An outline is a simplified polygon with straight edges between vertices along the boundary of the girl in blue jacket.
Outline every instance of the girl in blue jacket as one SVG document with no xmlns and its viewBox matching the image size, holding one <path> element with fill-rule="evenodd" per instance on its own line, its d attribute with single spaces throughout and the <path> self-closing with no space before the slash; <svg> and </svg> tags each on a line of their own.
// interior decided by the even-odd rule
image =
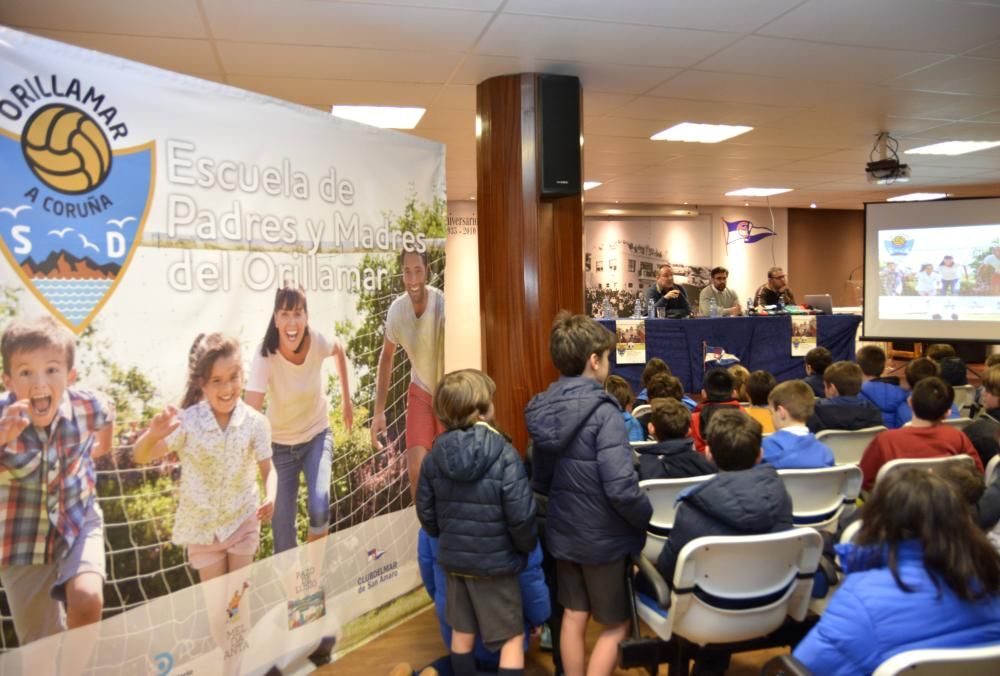
<svg viewBox="0 0 1000 676">
<path fill-rule="evenodd" d="M 1000 643 L 1000 556 L 975 525 L 965 500 L 946 480 L 926 470 L 896 471 L 879 484 L 862 511 L 863 524 L 853 544 L 836 546 L 847 577 L 832 598 L 819 622 L 794 650 L 794 656 L 816 674 L 870 674 L 885 660 L 900 652 L 918 649 L 973 646 Z"/>
</svg>

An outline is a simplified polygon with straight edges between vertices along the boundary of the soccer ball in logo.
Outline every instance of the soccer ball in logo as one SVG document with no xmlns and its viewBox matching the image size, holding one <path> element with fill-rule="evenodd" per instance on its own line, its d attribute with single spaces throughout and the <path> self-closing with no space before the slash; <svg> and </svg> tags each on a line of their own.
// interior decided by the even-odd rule
<svg viewBox="0 0 1000 676">
<path fill-rule="evenodd" d="M 105 179 L 110 171 L 112 156 L 110 145 L 102 130 L 86 113 L 63 104 L 51 104 L 37 110 L 26 123 L 21 140 L 23 153 L 29 167 L 44 184 L 57 191 L 70 194 L 86 193 L 98 187 Z"/>
<path fill-rule="evenodd" d="M 901 235 L 896 235 L 892 240 L 892 244 L 897 247 L 901 247 L 905 245 L 907 239 Z"/>
</svg>

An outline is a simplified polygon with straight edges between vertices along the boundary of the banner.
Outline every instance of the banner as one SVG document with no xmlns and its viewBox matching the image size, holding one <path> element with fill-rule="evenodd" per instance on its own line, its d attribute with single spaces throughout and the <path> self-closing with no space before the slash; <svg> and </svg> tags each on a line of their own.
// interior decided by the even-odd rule
<svg viewBox="0 0 1000 676">
<path fill-rule="evenodd" d="M 810 315 L 806 316 L 791 316 L 791 356 L 804 356 L 811 350 L 817 346 L 817 324 L 815 315 Z"/>
<path fill-rule="evenodd" d="M 308 654 L 335 652 L 381 628 L 367 613 L 378 607 L 381 619 L 413 610 L 406 594 L 418 586 L 415 519 L 407 473 L 408 402 L 423 400 L 444 367 L 444 148 L 434 142 L 339 120 L 319 111 L 0 28 L 0 331 L 17 320 L 51 317 L 76 337 L 76 389 L 102 392 L 115 407 L 113 451 L 94 460 L 107 566 L 103 622 L 36 641 L 17 651 L 12 618 L 4 616 L 2 673 L 52 672 L 53 659 L 62 673 L 264 673 L 275 665 L 285 673 L 312 669 Z M 238 340 L 247 402 L 267 411 L 275 444 L 272 470 L 279 476 L 276 507 L 296 505 L 289 527 L 264 523 L 253 564 L 200 584 L 185 547 L 173 543 L 183 477 L 204 471 L 186 462 L 192 441 L 153 463 L 138 464 L 132 446 L 158 413 L 182 402 L 197 336 L 215 331 Z M 319 470 L 293 464 L 308 447 L 283 438 L 291 419 L 325 409 L 315 439 Z M 275 371 L 321 379 L 321 396 L 291 395 Z M 276 290 L 301 288 L 305 304 L 275 307 Z M 329 535 L 303 544 L 325 533 L 315 498 L 329 492 Z M 0 492 L 40 477 L 16 477 L 0 464 Z M 409 413 L 411 427 L 426 425 L 426 410 Z M 300 545 L 272 556 L 276 540 Z M 219 417 L 219 402 L 206 394 L 205 406 Z M 302 365 L 295 350 L 283 357 L 288 343 L 303 347 Z M 277 347 L 268 353 L 267 331 Z"/>
<path fill-rule="evenodd" d="M 615 324 L 616 338 L 616 364 L 646 364 L 646 337 L 645 320 L 617 320 Z"/>
</svg>

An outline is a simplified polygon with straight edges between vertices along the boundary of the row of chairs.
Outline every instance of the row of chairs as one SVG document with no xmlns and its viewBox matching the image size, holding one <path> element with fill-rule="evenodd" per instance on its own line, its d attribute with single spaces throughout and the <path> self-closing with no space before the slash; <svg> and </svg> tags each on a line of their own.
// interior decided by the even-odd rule
<svg viewBox="0 0 1000 676">
<path fill-rule="evenodd" d="M 635 595 L 633 637 L 620 645 L 621 667 L 646 667 L 650 674 L 656 673 L 656 665 L 665 661 L 671 663 L 670 674 L 688 674 L 688 660 L 710 653 L 729 653 L 797 643 L 811 627 L 808 617 L 814 577 L 822 561 L 823 539 L 818 530 L 833 532 L 844 513 L 853 509 L 863 478 L 857 465 L 842 465 L 829 468 L 778 471 L 792 498 L 795 530 L 767 535 L 699 538 L 686 545 L 679 555 L 672 584 L 668 585 L 653 565 L 673 525 L 676 499 L 680 492 L 711 477 L 640 481 L 640 486 L 653 504 L 653 516 L 642 555 L 636 558 L 644 585 Z M 889 473 L 908 467 L 929 467 L 940 463 L 973 461 L 968 455 L 942 458 L 893 460 L 880 469 L 876 484 Z M 654 631 L 658 638 L 643 638 L 638 635 L 639 617 Z M 800 673 L 788 658 L 773 673 Z M 1000 648 L 987 655 L 995 669 L 1000 662 Z"/>
</svg>

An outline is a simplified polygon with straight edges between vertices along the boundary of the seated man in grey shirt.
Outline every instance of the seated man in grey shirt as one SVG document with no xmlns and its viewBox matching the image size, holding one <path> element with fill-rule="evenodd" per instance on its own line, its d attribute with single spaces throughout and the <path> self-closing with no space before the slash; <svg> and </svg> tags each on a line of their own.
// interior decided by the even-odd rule
<svg viewBox="0 0 1000 676">
<path fill-rule="evenodd" d="M 737 292 L 727 286 L 728 270 L 724 267 L 719 266 L 712 269 L 710 273 L 711 280 L 710 284 L 701 290 L 699 298 L 699 311 L 702 316 L 708 316 L 710 300 L 714 298 L 720 316 L 737 316 L 743 314 Z"/>
</svg>

